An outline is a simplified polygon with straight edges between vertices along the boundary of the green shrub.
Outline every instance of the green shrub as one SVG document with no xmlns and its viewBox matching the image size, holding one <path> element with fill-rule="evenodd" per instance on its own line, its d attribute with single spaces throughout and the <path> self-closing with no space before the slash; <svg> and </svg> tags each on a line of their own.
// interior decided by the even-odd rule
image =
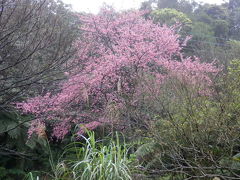
<svg viewBox="0 0 240 180">
<path fill-rule="evenodd" d="M 227 74 L 221 75 L 212 88 L 213 94 L 209 96 L 198 95 L 195 90 L 185 84 L 177 83 L 177 81 L 172 81 L 164 85 L 167 86 L 165 93 L 163 88 L 162 94 L 155 103 L 159 103 L 163 110 L 159 113 L 156 113 L 154 118 L 149 124 L 149 132 L 152 136 L 152 141 L 141 146 L 136 153 L 139 160 L 141 162 L 147 173 L 153 176 L 168 175 L 174 179 L 183 179 L 187 178 L 200 179 L 200 178 L 207 179 L 217 177 L 224 179 L 233 179 L 240 178 L 240 165 L 238 158 L 240 148 L 239 144 L 240 136 L 240 83 L 240 60 L 233 60 Z"/>
</svg>

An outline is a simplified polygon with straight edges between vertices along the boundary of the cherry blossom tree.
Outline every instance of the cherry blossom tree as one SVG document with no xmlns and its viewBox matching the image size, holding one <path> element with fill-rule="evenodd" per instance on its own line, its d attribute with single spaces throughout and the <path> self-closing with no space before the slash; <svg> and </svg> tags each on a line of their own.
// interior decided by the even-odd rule
<svg viewBox="0 0 240 180">
<path fill-rule="evenodd" d="M 195 57 L 185 57 L 181 50 L 184 44 L 180 44 L 179 35 L 175 33 L 174 27 L 160 26 L 151 21 L 143 18 L 144 12 L 138 11 L 131 11 L 118 13 L 111 9 L 105 8 L 97 15 L 85 15 L 80 17 L 84 25 L 80 27 L 84 33 L 83 38 L 79 39 L 76 44 L 78 51 L 78 57 L 72 63 L 80 64 L 71 71 L 66 73 L 67 80 L 59 84 L 59 92 L 52 92 L 32 98 L 29 98 L 26 102 L 16 103 L 17 108 L 22 110 L 23 113 L 29 113 L 35 115 L 36 119 L 31 124 L 29 131 L 29 135 L 39 132 L 39 128 L 44 129 L 46 123 L 51 124 L 53 131 L 52 135 L 61 140 L 74 125 L 80 134 L 83 133 L 82 125 L 89 129 L 93 129 L 103 124 L 111 124 L 117 127 L 121 128 L 129 125 L 122 119 L 114 119 L 111 115 L 111 108 L 118 107 L 123 107 L 128 103 L 136 103 L 138 97 L 141 92 L 141 78 L 145 76 L 151 76 L 160 86 L 168 77 L 173 76 L 194 86 L 198 86 L 199 90 L 204 94 L 212 83 L 210 75 L 214 75 L 220 70 L 212 63 L 204 63 Z"/>
</svg>

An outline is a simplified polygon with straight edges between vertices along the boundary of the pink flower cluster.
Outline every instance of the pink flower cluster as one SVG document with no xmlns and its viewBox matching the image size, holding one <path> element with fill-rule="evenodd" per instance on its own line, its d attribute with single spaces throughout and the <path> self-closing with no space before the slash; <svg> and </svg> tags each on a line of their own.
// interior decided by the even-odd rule
<svg viewBox="0 0 240 180">
<path fill-rule="evenodd" d="M 174 28 L 170 28 L 166 26 L 161 26 L 154 24 L 151 20 L 147 20 L 142 17 L 144 12 L 136 11 L 117 13 L 112 10 L 104 9 L 97 15 L 85 15 L 80 17 L 84 24 L 81 28 L 83 35 L 76 43 L 78 57 L 71 62 L 79 65 L 69 72 L 64 72 L 69 79 L 59 84 L 60 92 L 56 94 L 47 93 L 47 94 L 29 99 L 25 102 L 17 103 L 17 108 L 24 112 L 33 114 L 43 122 L 51 123 L 53 127 L 53 136 L 62 139 L 69 131 L 73 125 L 83 124 L 86 128 L 93 129 L 104 123 L 110 123 L 108 118 L 102 118 L 106 116 L 105 108 L 111 102 L 115 102 L 122 106 L 122 94 L 129 95 L 136 93 L 136 81 L 143 73 L 150 73 L 156 78 L 156 82 L 162 83 L 169 76 L 173 75 L 194 85 L 200 85 L 203 89 L 212 84 L 209 74 L 215 74 L 220 70 L 211 63 L 203 63 L 196 58 L 188 57 L 184 58 L 181 52 L 181 47 L 179 41 L 179 35 L 175 33 Z M 166 73 L 162 72 L 152 67 L 161 67 Z M 83 133 L 83 129 L 79 128 L 78 134 Z M 35 122 L 31 128 L 36 128 Z M 106 122 L 99 119 L 108 119 Z"/>
</svg>

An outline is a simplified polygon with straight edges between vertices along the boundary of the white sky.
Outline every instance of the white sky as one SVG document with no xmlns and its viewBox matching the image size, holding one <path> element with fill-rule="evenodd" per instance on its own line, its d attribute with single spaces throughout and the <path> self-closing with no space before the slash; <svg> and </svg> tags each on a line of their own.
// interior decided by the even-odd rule
<svg viewBox="0 0 240 180">
<path fill-rule="evenodd" d="M 114 7 L 115 9 L 120 10 L 134 8 L 139 8 L 141 4 L 144 0 L 62 0 L 67 4 L 71 4 L 74 11 L 83 11 L 87 12 L 96 13 L 98 12 L 103 3 L 105 3 Z M 214 4 L 219 4 L 223 2 L 225 0 L 197 0 L 198 2 L 202 2 Z"/>
</svg>

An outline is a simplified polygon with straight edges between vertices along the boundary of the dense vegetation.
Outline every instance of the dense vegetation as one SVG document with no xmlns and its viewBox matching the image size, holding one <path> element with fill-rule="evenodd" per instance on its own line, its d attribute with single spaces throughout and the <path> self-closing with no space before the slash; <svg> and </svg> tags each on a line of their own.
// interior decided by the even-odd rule
<svg viewBox="0 0 240 180">
<path fill-rule="evenodd" d="M 200 4 L 194 1 L 180 0 L 150 0 L 143 2 L 140 9 L 118 12 L 110 7 L 103 7 L 97 15 L 73 12 L 70 7 L 60 1 L 48 0 L 0 0 L 0 179 L 6 180 L 25 179 L 49 179 L 61 180 L 80 179 L 84 180 L 141 179 L 181 180 L 186 179 L 240 179 L 240 32 L 240 4 L 238 0 L 231 0 L 220 5 Z"/>
</svg>

